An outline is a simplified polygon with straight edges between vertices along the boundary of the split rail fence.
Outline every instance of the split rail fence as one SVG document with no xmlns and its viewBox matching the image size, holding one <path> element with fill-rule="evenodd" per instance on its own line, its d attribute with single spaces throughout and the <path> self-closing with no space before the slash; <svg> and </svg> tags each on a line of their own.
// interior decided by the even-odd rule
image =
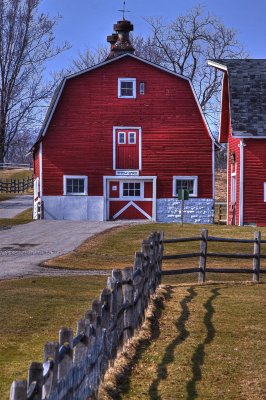
<svg viewBox="0 0 266 400">
<path fill-rule="evenodd" d="M 33 188 L 34 184 L 34 178 L 32 177 L 28 177 L 24 179 L 20 179 L 2 180 L 0 182 L 0 193 L 22 193 L 29 190 L 29 189 Z"/>
<path fill-rule="evenodd" d="M 259 282 L 261 272 L 266 274 L 266 270 L 261 269 L 260 264 L 262 259 L 266 259 L 266 255 L 261 254 L 261 245 L 266 243 L 266 240 L 261 240 L 261 232 L 254 232 L 254 239 L 221 238 L 221 237 L 208 236 L 208 230 L 203 230 L 200 236 L 185 238 L 164 239 L 164 245 L 172 243 L 196 242 L 199 241 L 199 252 L 180 254 L 168 254 L 163 256 L 163 260 L 172 260 L 194 258 L 199 258 L 199 263 L 197 268 L 185 268 L 166 270 L 162 270 L 162 275 L 173 275 L 191 273 L 198 273 L 198 282 L 201 283 L 205 282 L 206 277 L 206 273 L 242 273 L 252 274 L 252 278 L 254 282 Z M 224 253 L 208 252 L 208 242 L 238 243 L 253 244 L 253 253 Z M 252 265 L 248 268 L 218 268 L 220 267 L 211 268 L 207 267 L 207 261 L 213 258 L 241 259 L 252 260 Z"/>
<path fill-rule="evenodd" d="M 102 292 L 99 298 L 92 303 L 92 307 L 77 324 L 77 334 L 73 339 L 73 331 L 69 328 L 61 328 L 59 332 L 59 342 L 49 342 L 44 345 L 44 363 L 33 362 L 29 368 L 27 381 L 14 381 L 11 387 L 10 400 L 76 400 L 97 399 L 99 385 L 109 365 L 113 363 L 118 352 L 132 337 L 135 331 L 141 327 L 149 301 L 150 296 L 154 293 L 161 280 L 161 267 L 163 252 L 163 233 L 155 233 L 142 242 L 142 251 L 135 254 L 134 268 L 116 269 L 112 271 L 112 276 L 107 279 L 107 286 Z"/>
</svg>

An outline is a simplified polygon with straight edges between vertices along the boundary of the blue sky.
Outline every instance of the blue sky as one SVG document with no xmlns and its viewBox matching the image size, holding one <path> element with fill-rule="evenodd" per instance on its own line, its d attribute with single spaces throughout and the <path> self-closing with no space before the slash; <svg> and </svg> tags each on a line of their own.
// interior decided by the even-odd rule
<svg viewBox="0 0 266 400">
<path fill-rule="evenodd" d="M 73 47 L 69 51 L 60 56 L 55 60 L 49 63 L 48 68 L 50 70 L 60 69 L 68 66 L 71 60 L 77 56 L 78 52 L 83 50 L 88 47 L 92 50 L 96 49 L 98 45 L 106 43 L 106 36 L 113 32 L 113 24 L 119 19 L 121 19 L 121 14 L 117 10 L 122 8 L 122 0 L 42 0 L 40 10 L 53 16 L 60 14 L 62 18 L 59 22 L 55 32 L 57 44 L 67 39 Z M 251 58 L 266 58 L 266 25 L 265 21 L 266 13 L 266 0 L 206 0 L 199 3 L 205 6 L 205 10 L 219 17 L 226 26 L 237 30 L 239 40 L 245 44 Z M 192 0 L 181 1 L 173 0 L 127 0 L 126 5 L 131 12 L 127 14 L 127 18 L 133 22 L 134 26 L 134 32 L 137 34 L 148 35 L 149 29 L 147 24 L 143 18 L 150 16 L 162 16 L 169 20 L 172 19 L 180 13 L 182 14 L 200 2 Z"/>
</svg>

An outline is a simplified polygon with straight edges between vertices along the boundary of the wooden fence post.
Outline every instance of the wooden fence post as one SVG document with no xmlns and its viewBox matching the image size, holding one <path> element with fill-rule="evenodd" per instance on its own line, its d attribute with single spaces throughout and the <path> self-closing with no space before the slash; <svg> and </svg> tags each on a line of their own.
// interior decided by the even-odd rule
<svg viewBox="0 0 266 400">
<path fill-rule="evenodd" d="M 127 342 L 133 335 L 134 329 L 133 310 L 134 300 L 133 302 L 134 297 L 133 292 L 133 268 L 128 267 L 123 270 L 122 273 L 123 295 L 124 302 L 123 303 L 125 308 L 124 313 L 124 342 Z"/>
<path fill-rule="evenodd" d="M 64 356 L 64 357 L 59 364 L 58 369 L 58 378 L 61 379 L 67 374 L 72 367 L 73 363 L 73 333 L 72 329 L 68 328 L 61 328 L 59 332 L 59 347 L 63 346 L 67 348 L 67 350 Z"/>
<path fill-rule="evenodd" d="M 44 382 L 43 389 L 43 394 L 44 398 L 48 398 L 56 384 L 58 380 L 58 372 L 59 350 L 59 344 L 56 342 L 48 342 L 45 344 L 44 351 L 44 363 L 51 361 L 53 362 L 52 369 L 50 369 L 50 371 L 48 379 Z"/>
<path fill-rule="evenodd" d="M 199 258 L 199 265 L 198 282 L 200 283 L 204 283 L 205 281 L 206 264 L 207 258 L 207 250 L 208 234 L 208 230 L 202 230 L 201 235 L 200 248 L 200 252 L 201 254 Z"/>
<path fill-rule="evenodd" d="M 253 282 L 259 282 L 260 266 L 260 259 L 261 241 L 261 233 L 262 232 L 258 231 L 254 233 L 254 249 L 253 268 Z"/>
<path fill-rule="evenodd" d="M 79 342 L 75 347 L 74 352 L 74 365 L 78 365 L 82 360 L 83 358 L 86 353 L 87 348 L 86 341 L 86 336 L 85 337 L 85 338 L 80 341 Z M 77 335 L 83 334 L 86 335 L 86 326 L 86 322 L 85 318 L 83 318 L 79 320 L 77 324 Z"/>
<path fill-rule="evenodd" d="M 42 363 L 32 362 L 29 368 L 28 375 L 28 394 L 31 394 L 31 400 L 42 400 L 42 396 L 43 376 L 43 365 Z"/>
<path fill-rule="evenodd" d="M 10 392 L 10 400 L 27 400 L 27 381 L 25 380 L 21 381 L 13 381 Z"/>
</svg>

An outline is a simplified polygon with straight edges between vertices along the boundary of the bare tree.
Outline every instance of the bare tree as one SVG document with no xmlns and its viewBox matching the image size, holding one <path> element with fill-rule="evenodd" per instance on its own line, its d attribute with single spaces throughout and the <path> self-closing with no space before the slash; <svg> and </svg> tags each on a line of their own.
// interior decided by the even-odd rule
<svg viewBox="0 0 266 400">
<path fill-rule="evenodd" d="M 221 88 L 221 76 L 216 69 L 208 67 L 207 63 L 207 59 L 242 58 L 248 56 L 243 47 L 238 41 L 235 30 L 226 28 L 217 17 L 209 14 L 205 14 L 201 6 L 196 6 L 190 12 L 185 15 L 181 15 L 176 18 L 170 23 L 165 23 L 162 18 L 149 18 L 147 21 L 151 27 L 152 33 L 149 44 L 153 49 L 153 59 L 155 53 L 159 64 L 191 79 L 195 89 L 201 106 L 209 122 L 213 127 L 217 126 L 219 111 L 219 103 L 218 98 Z M 149 59 L 149 53 L 147 53 Z"/>
<path fill-rule="evenodd" d="M 56 47 L 53 29 L 59 18 L 50 18 L 44 14 L 38 14 L 38 8 L 40 0 L 0 0 L 0 163 L 2 163 L 11 145 L 19 142 L 25 134 L 35 129 L 43 114 L 43 109 L 45 102 L 52 94 L 56 80 L 43 84 L 43 75 L 45 63 L 69 47 L 68 43 Z"/>
</svg>

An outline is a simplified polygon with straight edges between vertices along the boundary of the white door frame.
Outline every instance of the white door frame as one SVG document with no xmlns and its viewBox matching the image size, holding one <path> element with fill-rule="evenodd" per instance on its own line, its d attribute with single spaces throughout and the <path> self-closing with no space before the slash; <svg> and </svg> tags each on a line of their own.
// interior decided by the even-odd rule
<svg viewBox="0 0 266 400">
<path fill-rule="evenodd" d="M 133 176 L 129 177 L 125 176 L 104 176 L 103 178 L 103 182 L 104 204 L 104 221 L 109 220 L 109 182 L 112 181 L 138 181 L 136 180 L 145 181 L 152 181 L 152 185 L 153 189 L 152 194 L 152 199 L 147 201 L 152 201 L 152 216 L 151 220 L 156 222 L 156 205 L 157 193 L 156 186 L 157 176 Z M 120 201 L 125 201 L 125 199 L 120 199 Z M 140 201 L 145 201 L 144 199 L 140 199 Z M 127 201 L 131 201 L 130 199 Z"/>
</svg>

